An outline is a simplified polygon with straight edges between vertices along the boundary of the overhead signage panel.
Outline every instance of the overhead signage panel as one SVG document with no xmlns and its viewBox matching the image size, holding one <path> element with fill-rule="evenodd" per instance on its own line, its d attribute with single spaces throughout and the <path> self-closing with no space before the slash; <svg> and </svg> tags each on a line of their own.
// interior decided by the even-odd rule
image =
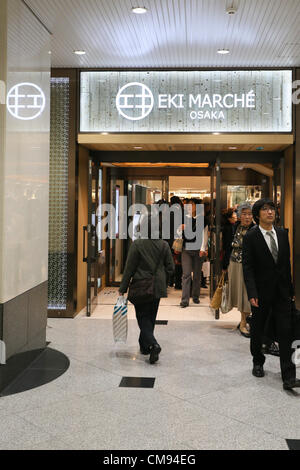
<svg viewBox="0 0 300 470">
<path fill-rule="evenodd" d="M 270 70 L 254 71 L 163 71 L 81 72 L 80 132 L 140 132 L 144 133 L 151 132 L 183 133 L 212 132 L 292 132 L 292 70 Z"/>
</svg>

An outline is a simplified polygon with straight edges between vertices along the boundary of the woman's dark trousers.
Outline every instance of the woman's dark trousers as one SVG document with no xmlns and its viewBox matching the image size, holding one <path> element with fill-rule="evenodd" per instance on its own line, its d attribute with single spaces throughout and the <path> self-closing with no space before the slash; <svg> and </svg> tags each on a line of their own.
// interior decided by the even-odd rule
<svg viewBox="0 0 300 470">
<path fill-rule="evenodd" d="M 136 316 L 139 327 L 141 331 L 139 338 L 139 342 L 141 350 L 147 351 L 153 344 L 158 344 L 154 336 L 154 331 L 156 319 L 160 301 L 160 298 L 152 302 L 143 304 L 135 305 Z"/>
</svg>

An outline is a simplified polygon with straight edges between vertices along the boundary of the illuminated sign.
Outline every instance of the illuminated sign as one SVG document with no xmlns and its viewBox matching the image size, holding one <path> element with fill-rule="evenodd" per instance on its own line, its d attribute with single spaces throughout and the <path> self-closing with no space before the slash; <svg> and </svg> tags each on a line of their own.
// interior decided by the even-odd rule
<svg viewBox="0 0 300 470">
<path fill-rule="evenodd" d="M 33 120 L 39 117 L 43 112 L 45 108 L 46 102 L 46 98 L 44 93 L 41 88 L 36 85 L 32 83 L 24 82 L 25 83 L 20 83 L 11 88 L 7 96 L 7 108 L 9 112 L 14 118 L 22 120 Z"/>
<path fill-rule="evenodd" d="M 291 70 L 196 71 L 116 71 L 81 72 L 80 113 L 80 132 L 181 132 L 185 133 L 240 132 L 292 132 L 292 74 Z"/>
<path fill-rule="evenodd" d="M 189 115 L 191 119 L 225 119 L 224 109 L 239 108 L 237 107 L 248 108 L 255 108 L 256 96 L 252 89 L 249 93 L 243 93 L 239 98 L 238 94 L 227 93 L 224 97 L 220 94 L 214 94 L 211 96 L 207 93 L 203 95 L 199 94 L 195 95 L 189 93 L 188 97 L 183 93 L 178 93 L 174 95 L 168 94 L 159 94 L 156 101 L 159 109 L 169 109 L 173 108 L 180 109 L 187 107 L 192 110 Z M 137 83 L 130 83 L 122 87 L 119 91 L 116 100 L 116 105 L 119 112 L 125 119 L 132 120 L 141 120 L 147 117 L 153 109 L 154 103 L 154 99 L 153 94 L 150 89 L 143 84 Z M 128 114 L 130 112 L 138 110 L 138 116 Z M 210 111 L 203 111 L 205 107 L 210 107 Z M 136 93 L 136 88 L 141 89 Z M 198 109 L 198 112 L 194 109 Z"/>
<path fill-rule="evenodd" d="M 145 85 L 140 83 L 134 82 L 135 83 L 130 83 L 122 87 L 119 91 L 116 100 L 116 105 L 119 112 L 124 118 L 134 121 L 143 119 L 149 115 L 153 109 L 154 101 L 153 95 L 150 89 Z M 131 110 L 137 111 L 137 115 L 129 115 L 127 111 Z M 136 94 L 136 89 L 139 91 Z"/>
</svg>

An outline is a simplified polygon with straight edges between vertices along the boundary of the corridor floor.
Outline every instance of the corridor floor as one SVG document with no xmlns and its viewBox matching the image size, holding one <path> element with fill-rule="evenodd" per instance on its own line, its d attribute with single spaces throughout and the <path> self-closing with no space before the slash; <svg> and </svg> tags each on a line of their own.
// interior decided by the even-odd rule
<svg viewBox="0 0 300 470">
<path fill-rule="evenodd" d="M 172 319 L 173 306 L 162 307 L 158 318 L 168 320 L 168 324 L 156 326 L 156 336 L 162 348 L 159 362 L 150 366 L 147 357 L 140 354 L 137 343 L 138 329 L 135 319 L 129 319 L 128 343 L 114 345 L 112 335 L 112 306 L 105 318 L 78 316 L 75 320 L 61 319 L 48 319 L 47 337 L 51 347 L 65 353 L 70 358 L 70 368 L 58 379 L 40 388 L 6 397 L 0 398 L 0 449 L 118 449 L 185 450 L 208 449 L 288 449 L 286 439 L 300 440 L 300 394 L 296 392 L 285 392 L 282 388 L 278 358 L 268 355 L 265 367 L 266 375 L 262 380 L 251 376 L 251 360 L 249 352 L 249 340 L 241 336 L 236 329 L 237 322 L 228 320 L 195 320 L 195 314 L 212 315 L 207 307 L 190 306 L 192 313 L 189 321 L 188 309 L 180 310 L 181 319 Z M 153 388 L 119 387 L 122 377 L 153 378 Z"/>
</svg>

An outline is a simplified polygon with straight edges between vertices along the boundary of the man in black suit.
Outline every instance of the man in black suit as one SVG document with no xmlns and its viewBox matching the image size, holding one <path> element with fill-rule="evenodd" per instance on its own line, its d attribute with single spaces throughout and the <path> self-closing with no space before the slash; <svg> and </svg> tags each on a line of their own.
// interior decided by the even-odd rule
<svg viewBox="0 0 300 470">
<path fill-rule="evenodd" d="M 250 349 L 253 357 L 253 375 L 257 377 L 263 377 L 265 357 L 262 351 L 262 346 L 266 325 L 271 325 L 279 343 L 281 372 L 283 383 L 283 388 L 287 390 L 300 386 L 300 380 L 296 380 L 296 370 L 295 365 L 292 361 L 292 343 L 293 339 L 292 320 L 292 302 L 294 298 L 294 292 L 291 275 L 290 254 L 288 235 L 284 229 L 274 228 L 275 215 L 275 204 L 269 199 L 261 199 L 254 204 L 252 209 L 253 217 L 257 225 L 248 231 L 243 240 L 243 269 L 245 282 L 252 312 Z"/>
</svg>

